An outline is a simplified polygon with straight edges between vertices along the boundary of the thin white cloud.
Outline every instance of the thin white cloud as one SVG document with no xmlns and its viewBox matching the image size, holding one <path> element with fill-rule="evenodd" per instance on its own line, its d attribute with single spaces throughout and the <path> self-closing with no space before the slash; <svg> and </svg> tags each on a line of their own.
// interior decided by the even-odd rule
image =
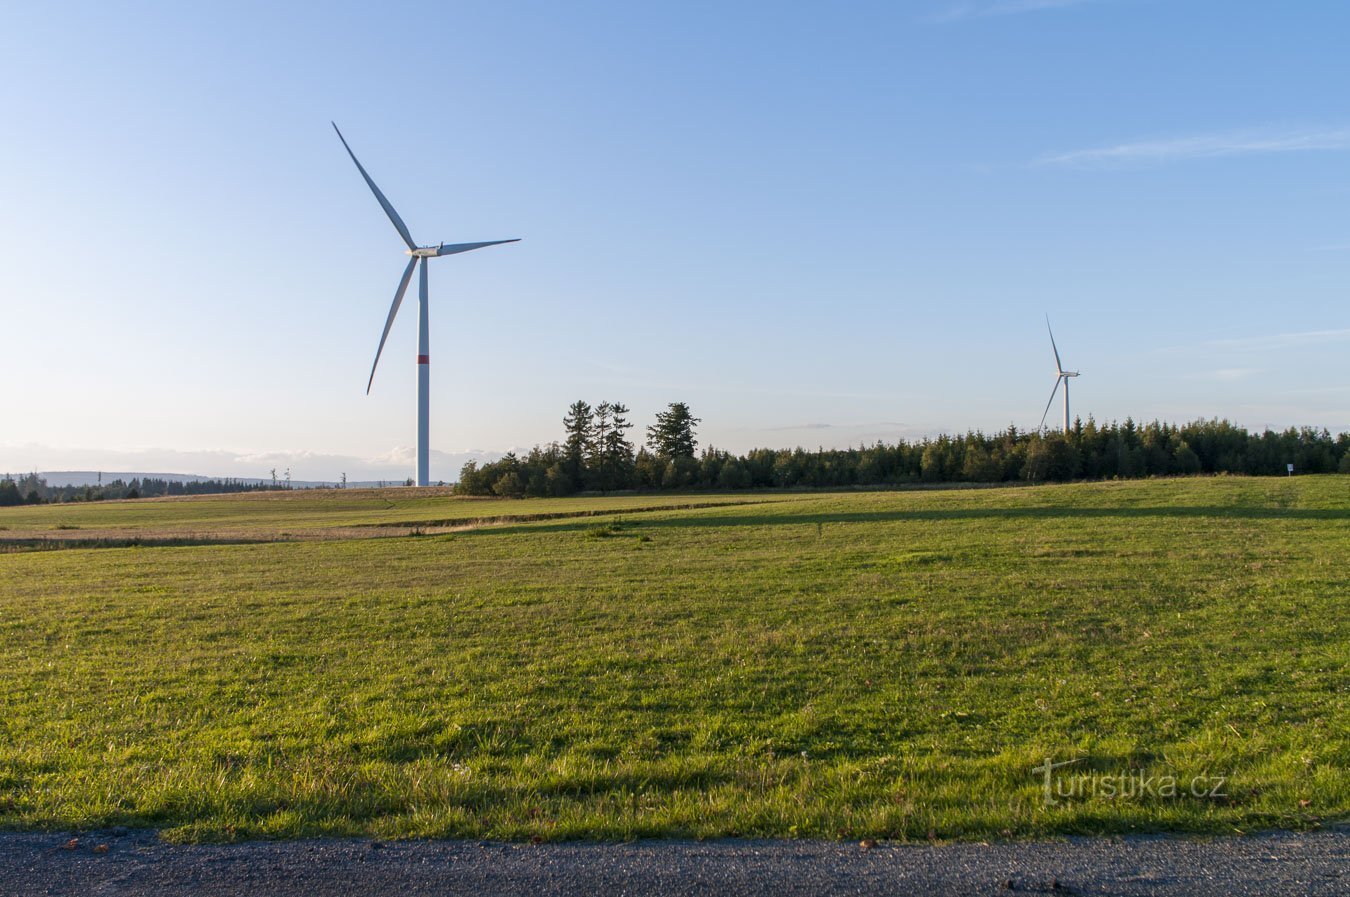
<svg viewBox="0 0 1350 897">
<path fill-rule="evenodd" d="M 1238 381 L 1261 373 L 1263 369 L 1255 368 L 1233 367 L 1235 368 L 1222 368 L 1197 374 L 1197 378 L 1205 380 L 1225 382 Z"/>
<path fill-rule="evenodd" d="M 995 2 L 973 2 L 959 3 L 929 17 L 928 22 L 951 22 L 969 19 L 1012 15 L 1060 9 L 1094 3 L 1101 0 L 995 0 Z"/>
<path fill-rule="evenodd" d="M 1243 155 L 1320 151 L 1350 151 L 1350 128 L 1277 130 L 1223 133 L 1131 142 L 1054 154 L 1038 160 L 1038 164 L 1087 167 L 1119 167 L 1137 165 L 1155 165 L 1181 161 Z"/>
<path fill-rule="evenodd" d="M 1206 345 L 1215 349 L 1228 350 L 1262 350 L 1290 348 L 1310 345 L 1350 341 L 1350 329 L 1331 329 L 1325 330 L 1295 332 L 1254 337 L 1208 341 Z"/>
<path fill-rule="evenodd" d="M 880 422 L 849 424 L 841 424 L 822 422 L 809 423 L 762 428 L 764 432 L 773 432 L 803 430 L 845 429 L 865 429 L 883 427 L 887 428 L 904 427 L 909 425 L 899 422 Z"/>
<path fill-rule="evenodd" d="M 1187 353 L 1203 350 L 1223 352 L 1244 351 L 1265 351 L 1344 342 L 1350 342 L 1350 328 L 1281 333 L 1249 337 L 1208 340 L 1198 344 L 1168 346 L 1157 351 L 1169 353 Z M 1235 371 L 1246 369 L 1233 368 L 1226 370 Z"/>
</svg>

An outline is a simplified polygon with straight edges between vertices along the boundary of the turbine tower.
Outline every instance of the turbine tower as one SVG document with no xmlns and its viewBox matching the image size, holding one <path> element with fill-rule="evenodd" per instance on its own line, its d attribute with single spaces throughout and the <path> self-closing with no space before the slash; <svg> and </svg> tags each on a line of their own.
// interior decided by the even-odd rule
<svg viewBox="0 0 1350 897">
<path fill-rule="evenodd" d="M 1046 321 L 1055 359 L 1057 377 L 1038 429 L 1044 426 L 1045 420 L 1061 381 L 1064 387 L 1063 406 L 1063 433 L 1068 434 L 1070 430 L 1070 420 L 1069 379 L 1080 376 L 1080 371 L 1064 371 L 1047 315 Z"/>
<path fill-rule="evenodd" d="M 418 379 L 417 486 L 429 486 L 429 331 L 427 262 L 433 258 L 461 253 L 504 243 L 517 242 L 519 238 L 482 242 L 420 246 L 415 243 L 402 219 L 359 162 L 336 125 L 332 124 L 353 162 L 407 247 L 405 252 L 410 258 L 398 285 L 378 347 L 367 388 L 369 394 L 375 371 L 387 337 L 407 289 L 415 267 L 419 267 Z"/>
</svg>

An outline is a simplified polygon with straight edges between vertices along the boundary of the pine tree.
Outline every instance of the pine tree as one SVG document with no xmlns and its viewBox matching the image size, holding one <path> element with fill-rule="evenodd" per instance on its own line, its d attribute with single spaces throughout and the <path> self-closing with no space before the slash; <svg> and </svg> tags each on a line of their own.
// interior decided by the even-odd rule
<svg viewBox="0 0 1350 897">
<path fill-rule="evenodd" d="M 669 404 L 667 411 L 657 413 L 656 423 L 647 429 L 647 437 L 648 445 L 658 457 L 665 459 L 684 458 L 694 458 L 697 444 L 694 433 L 694 427 L 701 421 L 692 415 L 686 403 L 678 402 Z"/>
<path fill-rule="evenodd" d="M 599 487 L 605 490 L 632 487 L 634 463 L 634 447 L 625 434 L 634 425 L 625 418 L 630 411 L 624 404 L 617 403 L 601 403 L 608 410 L 608 427 L 602 432 L 597 432 L 601 474 Z"/>
<path fill-rule="evenodd" d="M 574 491 L 584 488 L 587 463 L 594 451 L 594 411 L 588 403 L 578 400 L 569 407 L 568 415 L 563 419 L 566 435 L 563 445 L 563 469 L 571 481 Z"/>
<path fill-rule="evenodd" d="M 607 401 L 602 401 L 594 408 L 591 441 L 591 451 L 588 460 L 586 476 L 587 488 L 607 491 L 610 487 L 605 452 L 605 447 L 611 428 L 612 405 Z"/>
</svg>

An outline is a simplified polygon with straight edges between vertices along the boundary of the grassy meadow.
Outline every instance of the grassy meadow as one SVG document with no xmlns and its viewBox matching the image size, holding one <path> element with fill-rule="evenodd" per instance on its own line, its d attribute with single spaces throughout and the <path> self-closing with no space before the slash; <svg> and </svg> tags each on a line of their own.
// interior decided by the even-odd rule
<svg viewBox="0 0 1350 897">
<path fill-rule="evenodd" d="M 1221 832 L 1318 825 L 1350 815 L 1350 476 L 1214 478 L 945 491 L 627 496 L 546 500 L 474 500 L 399 490 L 264 494 L 0 509 L 0 828 L 151 826 L 182 840 L 334 834 L 530 839 L 719 836 L 988 838 L 1150 830 Z M 1175 777 L 1181 794 L 1101 792 L 1102 781 Z M 1049 803 L 1039 765 L 1059 761 Z M 1097 790 L 1063 792 L 1071 776 Z"/>
<path fill-rule="evenodd" d="M 123 542 L 158 543 L 283 541 L 419 534 L 497 522 L 572 516 L 590 516 L 612 512 L 783 500 L 792 496 L 764 494 L 657 495 L 520 500 L 455 497 L 449 487 L 417 490 L 390 489 L 253 492 L 214 496 L 186 496 L 129 501 L 85 502 L 0 508 L 0 551 L 48 547 L 34 542 L 88 542 L 100 547 Z"/>
</svg>

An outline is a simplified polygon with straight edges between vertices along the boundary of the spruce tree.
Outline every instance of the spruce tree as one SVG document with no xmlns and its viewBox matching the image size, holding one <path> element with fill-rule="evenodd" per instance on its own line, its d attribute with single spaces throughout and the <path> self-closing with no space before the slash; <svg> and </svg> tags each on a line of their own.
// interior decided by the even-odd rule
<svg viewBox="0 0 1350 897">
<path fill-rule="evenodd" d="M 692 416 L 687 404 L 679 402 L 669 404 L 667 412 L 657 412 L 656 423 L 647 429 L 647 437 L 648 445 L 658 457 L 665 459 L 684 458 L 692 459 L 695 455 L 696 447 L 694 428 L 700 421 Z"/>
<path fill-rule="evenodd" d="M 605 447 L 611 426 L 612 405 L 607 401 L 602 401 L 594 408 L 591 438 L 591 450 L 587 465 L 586 478 L 588 488 L 606 491 L 610 488 L 605 452 Z"/>
<path fill-rule="evenodd" d="M 597 427 L 597 445 L 600 462 L 600 488 L 605 490 L 631 487 L 633 483 L 634 457 L 634 447 L 626 436 L 626 431 L 634 425 L 625 418 L 630 411 L 624 404 L 617 403 L 601 403 L 607 410 L 607 426 L 602 433 Z"/>
<path fill-rule="evenodd" d="M 578 400 L 571 405 L 564 421 L 566 436 L 563 445 L 563 469 L 571 481 L 573 490 L 584 489 L 587 464 L 594 451 L 594 411 L 588 403 Z"/>
</svg>

